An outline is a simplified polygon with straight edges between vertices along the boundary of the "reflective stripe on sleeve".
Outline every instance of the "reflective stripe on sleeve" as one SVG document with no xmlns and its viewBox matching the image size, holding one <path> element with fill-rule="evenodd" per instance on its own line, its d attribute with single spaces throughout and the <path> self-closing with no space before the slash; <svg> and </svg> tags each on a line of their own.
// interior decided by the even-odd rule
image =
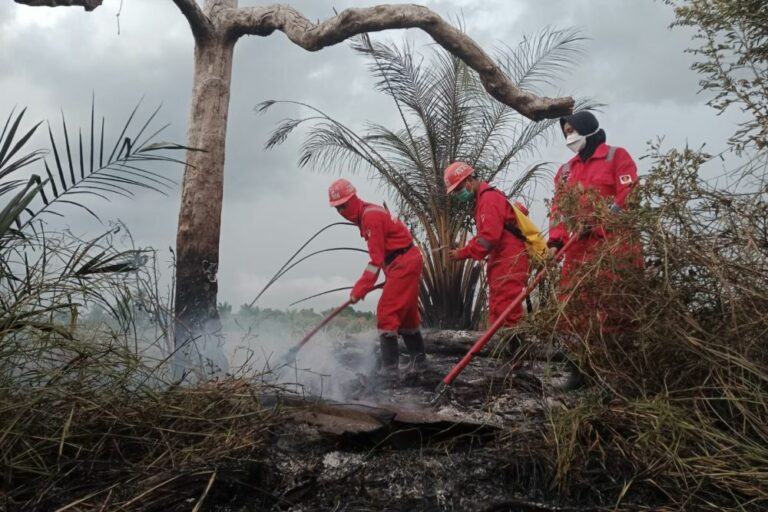
<svg viewBox="0 0 768 512">
<path fill-rule="evenodd" d="M 487 250 L 491 250 L 493 248 L 493 244 L 492 244 L 488 241 L 482 238 L 478 237 L 476 240 L 478 244 L 482 246 L 483 248 Z"/>
<path fill-rule="evenodd" d="M 361 217 L 364 217 L 366 214 L 374 212 L 384 213 L 388 215 L 390 215 L 388 211 L 382 207 L 372 205 L 363 210 Z"/>
</svg>

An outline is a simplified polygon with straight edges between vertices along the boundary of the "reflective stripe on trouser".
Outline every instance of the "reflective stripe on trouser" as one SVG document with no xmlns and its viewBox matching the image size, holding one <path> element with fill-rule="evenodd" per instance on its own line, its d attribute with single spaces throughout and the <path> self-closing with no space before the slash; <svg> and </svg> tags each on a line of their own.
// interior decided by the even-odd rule
<svg viewBox="0 0 768 512">
<path fill-rule="evenodd" d="M 399 256 L 388 266 L 384 270 L 386 278 L 386 282 L 377 307 L 377 325 L 379 332 L 386 331 L 396 332 L 406 330 L 418 329 L 420 325 L 420 317 L 418 305 L 419 288 L 423 262 L 419 249 L 415 247 Z"/>
<path fill-rule="evenodd" d="M 489 296 L 489 323 L 495 322 L 525 287 L 529 273 L 529 261 L 523 247 L 516 255 L 499 257 L 489 262 L 488 268 Z M 522 300 L 505 319 L 503 326 L 510 327 L 518 324 L 523 315 Z"/>
</svg>

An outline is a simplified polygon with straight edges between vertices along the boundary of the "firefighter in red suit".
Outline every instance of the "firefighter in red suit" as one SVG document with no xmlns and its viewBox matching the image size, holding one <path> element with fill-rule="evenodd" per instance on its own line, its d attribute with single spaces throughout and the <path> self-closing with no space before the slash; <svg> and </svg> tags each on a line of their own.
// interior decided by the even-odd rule
<svg viewBox="0 0 768 512">
<path fill-rule="evenodd" d="M 475 177 L 473 168 L 465 162 L 454 162 L 444 170 L 444 180 L 448 194 L 453 194 L 462 202 L 475 201 L 474 215 L 476 226 L 476 234 L 464 247 L 450 251 L 451 258 L 458 260 L 470 258 L 477 260 L 487 259 L 487 278 L 489 289 L 489 319 L 491 323 L 495 322 L 526 285 L 530 270 L 530 264 L 526 251 L 525 238 L 517 225 L 516 217 L 505 194 Z M 512 327 L 519 323 L 523 315 L 522 302 L 506 317 L 503 326 Z M 527 210 L 517 202 L 517 207 L 527 214 Z"/>
<path fill-rule="evenodd" d="M 640 248 L 627 231 L 609 227 L 611 217 L 627 209 L 630 194 L 637 182 L 637 166 L 625 148 L 606 145 L 606 136 L 592 112 L 583 111 L 560 119 L 560 125 L 568 146 L 576 155 L 561 167 L 555 177 L 555 192 L 550 212 L 550 227 L 548 245 L 552 253 L 562 247 L 576 233 L 569 233 L 567 225 L 580 230 L 579 237 L 565 252 L 561 276 L 561 300 L 568 303 L 567 322 L 571 330 L 583 335 L 589 330 L 593 316 L 600 332 L 617 332 L 626 324 L 626 305 L 621 302 L 620 280 L 621 271 L 643 266 Z M 588 291 L 577 290 L 585 285 Z M 596 269 L 592 263 L 599 263 Z"/>
<path fill-rule="evenodd" d="M 379 273 L 383 270 L 386 280 L 377 308 L 377 320 L 382 360 L 380 375 L 386 384 L 396 384 L 399 379 L 399 360 L 398 335 L 402 336 L 410 358 L 407 374 L 412 377 L 421 373 L 426 367 L 425 347 L 420 330 L 419 291 L 423 262 L 420 250 L 414 245 L 412 235 L 402 222 L 381 206 L 365 202 L 358 198 L 355 187 L 346 179 L 338 179 L 329 187 L 329 203 L 346 219 L 359 227 L 361 236 L 366 239 L 370 260 L 365 270 L 354 286 L 350 296 L 352 303 L 362 300 L 375 286 Z"/>
</svg>

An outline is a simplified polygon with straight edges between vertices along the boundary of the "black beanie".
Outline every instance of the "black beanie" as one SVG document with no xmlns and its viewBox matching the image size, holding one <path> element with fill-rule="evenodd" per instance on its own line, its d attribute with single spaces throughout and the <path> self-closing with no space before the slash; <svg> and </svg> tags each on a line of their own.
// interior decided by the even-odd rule
<svg viewBox="0 0 768 512">
<path fill-rule="evenodd" d="M 574 114 L 560 118 L 560 125 L 565 137 L 564 126 L 566 122 L 572 126 L 580 135 L 584 135 L 593 134 L 586 137 L 586 146 L 579 152 L 579 156 L 582 161 L 586 161 L 594 153 L 598 146 L 606 142 L 606 137 L 605 130 L 599 129 L 599 123 L 596 117 L 590 111 L 581 111 Z"/>
</svg>

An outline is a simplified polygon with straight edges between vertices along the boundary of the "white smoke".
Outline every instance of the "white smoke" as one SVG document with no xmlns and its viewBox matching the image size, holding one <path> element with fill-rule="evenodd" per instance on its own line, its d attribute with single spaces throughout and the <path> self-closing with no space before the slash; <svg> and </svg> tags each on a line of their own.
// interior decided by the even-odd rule
<svg viewBox="0 0 768 512">
<path fill-rule="evenodd" d="M 302 396 L 341 401 L 346 401 L 350 385 L 357 381 L 357 373 L 367 376 L 373 372 L 376 362 L 377 332 L 372 330 L 352 335 L 332 335 L 327 331 L 321 331 L 309 340 L 293 358 L 288 357 L 291 349 L 296 346 L 303 336 L 303 332 L 293 332 L 283 324 L 266 321 L 253 330 L 228 331 L 225 337 L 224 352 L 231 365 L 228 373 L 244 377 L 262 377 Z"/>
</svg>

